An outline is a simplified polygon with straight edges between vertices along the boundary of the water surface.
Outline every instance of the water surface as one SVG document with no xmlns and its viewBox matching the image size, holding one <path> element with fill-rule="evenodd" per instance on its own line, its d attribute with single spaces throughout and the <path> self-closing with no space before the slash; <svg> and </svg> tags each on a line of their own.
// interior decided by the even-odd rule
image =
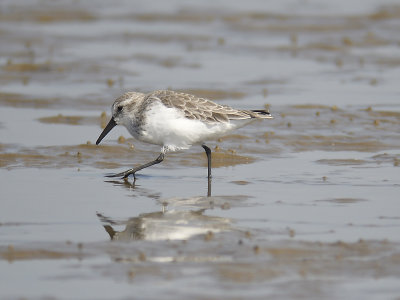
<svg viewBox="0 0 400 300">
<path fill-rule="evenodd" d="M 400 7 L 396 1 L 339 1 L 334 4 L 321 1 L 264 1 L 196 3 L 167 2 L 97 1 L 3 1 L 0 5 L 0 189 L 0 294 L 2 299 L 134 299 L 266 299 L 287 298 L 320 299 L 394 299 L 400 294 L 400 217 L 399 213 L 400 107 L 398 88 L 400 59 L 399 52 Z M 188 151 L 168 154 L 164 163 L 142 171 L 136 181 L 110 180 L 103 176 L 153 159 L 159 155 L 159 147 L 140 143 L 131 138 L 124 128 L 115 128 L 99 147 L 93 144 L 108 120 L 110 106 L 116 97 L 128 90 L 149 91 L 168 88 L 188 92 L 239 108 L 257 109 L 269 107 L 275 118 L 252 124 L 209 144 L 213 152 L 213 179 L 207 183 L 206 157 L 202 148 L 196 145 Z"/>
</svg>

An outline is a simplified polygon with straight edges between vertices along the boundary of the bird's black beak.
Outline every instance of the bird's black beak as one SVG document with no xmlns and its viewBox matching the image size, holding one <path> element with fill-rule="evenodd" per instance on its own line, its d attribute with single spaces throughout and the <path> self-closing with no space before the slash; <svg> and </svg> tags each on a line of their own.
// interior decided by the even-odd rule
<svg viewBox="0 0 400 300">
<path fill-rule="evenodd" d="M 111 119 L 100 135 L 96 142 L 96 145 L 98 145 L 105 136 L 117 125 L 113 117 Z"/>
</svg>

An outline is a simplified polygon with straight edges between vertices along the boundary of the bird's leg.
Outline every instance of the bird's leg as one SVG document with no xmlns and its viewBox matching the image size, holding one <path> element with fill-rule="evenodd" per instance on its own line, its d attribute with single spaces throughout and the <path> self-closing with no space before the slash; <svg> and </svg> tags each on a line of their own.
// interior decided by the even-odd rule
<svg viewBox="0 0 400 300">
<path fill-rule="evenodd" d="M 156 159 L 152 161 L 134 168 L 130 169 L 120 173 L 109 175 L 105 176 L 108 177 L 118 177 L 127 178 L 129 175 L 133 174 L 135 177 L 135 173 L 138 171 L 148 167 L 159 163 L 163 161 L 164 159 L 164 153 L 161 153 Z"/>
<path fill-rule="evenodd" d="M 211 197 L 211 177 L 208 177 L 208 181 L 207 192 L 207 197 Z"/>
<path fill-rule="evenodd" d="M 208 162 L 208 178 L 211 178 L 211 151 L 209 147 L 203 144 L 202 146 L 204 149 L 206 153 Z"/>
</svg>

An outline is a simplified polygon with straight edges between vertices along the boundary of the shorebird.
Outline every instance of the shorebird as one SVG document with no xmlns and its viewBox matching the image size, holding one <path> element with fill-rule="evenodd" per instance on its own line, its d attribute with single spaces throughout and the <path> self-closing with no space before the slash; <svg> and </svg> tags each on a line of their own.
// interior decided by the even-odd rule
<svg viewBox="0 0 400 300">
<path fill-rule="evenodd" d="M 161 153 L 156 159 L 147 163 L 116 174 L 106 176 L 127 178 L 130 174 L 134 176 L 137 171 L 162 162 L 166 152 L 171 151 L 176 151 L 190 148 L 194 144 L 200 144 L 206 152 L 208 163 L 208 178 L 211 178 L 211 149 L 203 143 L 207 140 L 218 138 L 230 131 L 243 126 L 257 119 L 272 119 L 271 114 L 266 110 L 242 110 L 215 103 L 207 99 L 184 93 L 167 90 L 159 90 L 147 94 L 136 92 L 128 92 L 116 99 L 111 108 L 112 114 L 111 119 L 97 140 L 96 145 L 117 125 L 124 125 L 131 135 L 137 140 L 162 146 Z"/>
</svg>

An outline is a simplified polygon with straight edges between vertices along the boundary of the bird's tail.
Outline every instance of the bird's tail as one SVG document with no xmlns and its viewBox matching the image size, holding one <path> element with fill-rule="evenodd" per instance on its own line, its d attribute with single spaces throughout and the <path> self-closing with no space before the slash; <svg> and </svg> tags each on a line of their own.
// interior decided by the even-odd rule
<svg viewBox="0 0 400 300">
<path fill-rule="evenodd" d="M 254 118 L 259 118 L 272 119 L 273 117 L 269 111 L 267 110 L 251 110 L 252 113 L 254 113 Z"/>
</svg>

